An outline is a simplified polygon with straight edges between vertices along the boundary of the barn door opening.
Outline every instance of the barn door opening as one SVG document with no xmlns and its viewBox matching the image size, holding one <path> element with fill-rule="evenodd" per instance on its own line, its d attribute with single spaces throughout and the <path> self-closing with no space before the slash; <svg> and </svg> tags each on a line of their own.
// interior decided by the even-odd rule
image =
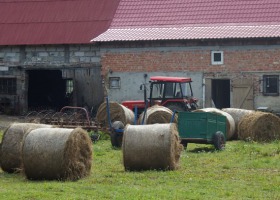
<svg viewBox="0 0 280 200">
<path fill-rule="evenodd" d="M 213 102 L 216 108 L 223 109 L 221 108 L 226 108 L 230 107 L 230 80 L 228 79 L 212 79 L 212 90 L 211 94 Z"/>
<path fill-rule="evenodd" d="M 68 100 L 66 94 L 66 80 L 62 78 L 62 72 L 59 70 L 28 70 L 29 79 L 28 86 L 28 110 L 38 110 L 49 109 L 60 110 L 64 106 L 68 104 Z"/>
</svg>

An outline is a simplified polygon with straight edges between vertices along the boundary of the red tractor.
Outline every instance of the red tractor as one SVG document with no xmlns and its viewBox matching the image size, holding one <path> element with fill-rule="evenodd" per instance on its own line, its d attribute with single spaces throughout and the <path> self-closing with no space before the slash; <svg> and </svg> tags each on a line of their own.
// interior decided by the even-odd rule
<svg viewBox="0 0 280 200">
<path fill-rule="evenodd" d="M 193 97 L 193 93 L 191 85 L 192 80 L 188 77 L 172 77 L 158 76 L 154 76 L 150 78 L 150 96 L 147 100 L 147 89 L 145 84 L 141 85 L 140 89 L 144 90 L 144 101 L 138 100 L 125 101 L 121 103 L 133 111 L 136 105 L 139 113 L 148 107 L 155 105 L 155 104 L 167 107 L 173 111 L 189 111 L 197 109 L 197 103 L 198 99 Z"/>
</svg>

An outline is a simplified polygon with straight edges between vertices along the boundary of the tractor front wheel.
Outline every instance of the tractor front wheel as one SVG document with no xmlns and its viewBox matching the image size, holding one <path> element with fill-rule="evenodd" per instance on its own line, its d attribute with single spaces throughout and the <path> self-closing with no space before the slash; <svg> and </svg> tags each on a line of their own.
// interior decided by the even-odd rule
<svg viewBox="0 0 280 200">
<path fill-rule="evenodd" d="M 213 141 L 214 147 L 218 150 L 224 150 L 225 148 L 225 138 L 224 134 L 220 131 L 219 131 L 215 133 L 213 137 Z"/>
<path fill-rule="evenodd" d="M 124 129 L 124 124 L 120 121 L 116 121 L 112 123 L 112 130 L 110 135 L 111 141 L 112 146 L 114 147 L 118 147 L 118 148 L 122 146 L 122 140 L 123 134 L 116 131 L 116 129 Z"/>
</svg>

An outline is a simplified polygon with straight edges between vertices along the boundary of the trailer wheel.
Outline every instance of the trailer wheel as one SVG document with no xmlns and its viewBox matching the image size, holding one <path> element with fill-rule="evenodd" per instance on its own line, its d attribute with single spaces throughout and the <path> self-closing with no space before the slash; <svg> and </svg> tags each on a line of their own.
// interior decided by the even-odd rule
<svg viewBox="0 0 280 200">
<path fill-rule="evenodd" d="M 215 133 L 213 137 L 213 141 L 214 147 L 218 150 L 224 150 L 225 148 L 225 138 L 224 134 L 220 131 L 219 131 Z"/>
<path fill-rule="evenodd" d="M 112 130 L 110 135 L 111 141 L 112 146 L 114 147 L 118 147 L 118 148 L 122 146 L 122 137 L 123 137 L 122 133 L 119 133 L 114 130 L 119 129 L 124 129 L 124 124 L 120 121 L 116 121 L 112 123 Z"/>
<path fill-rule="evenodd" d="M 187 149 L 188 142 L 185 140 L 181 140 L 181 144 L 183 145 L 184 149 Z"/>
</svg>

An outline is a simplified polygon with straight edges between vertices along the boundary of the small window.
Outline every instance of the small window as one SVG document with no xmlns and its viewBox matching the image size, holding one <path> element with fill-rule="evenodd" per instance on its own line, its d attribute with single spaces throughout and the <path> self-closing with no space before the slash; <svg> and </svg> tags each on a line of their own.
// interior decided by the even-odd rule
<svg viewBox="0 0 280 200">
<path fill-rule="evenodd" d="M 223 51 L 212 51 L 211 54 L 211 64 L 214 65 L 220 65 L 224 64 Z"/>
<path fill-rule="evenodd" d="M 69 95 L 73 92 L 74 88 L 73 83 L 73 79 L 66 79 L 66 95 Z"/>
<path fill-rule="evenodd" d="M 279 94 L 279 75 L 264 75 L 263 78 L 263 94 L 267 96 L 278 96 Z"/>
<path fill-rule="evenodd" d="M 0 94 L 7 94 L 11 95 L 16 94 L 16 78 L 0 78 Z"/>
<path fill-rule="evenodd" d="M 120 87 L 120 77 L 110 77 L 109 79 L 109 83 L 110 89 L 119 89 Z"/>
</svg>

